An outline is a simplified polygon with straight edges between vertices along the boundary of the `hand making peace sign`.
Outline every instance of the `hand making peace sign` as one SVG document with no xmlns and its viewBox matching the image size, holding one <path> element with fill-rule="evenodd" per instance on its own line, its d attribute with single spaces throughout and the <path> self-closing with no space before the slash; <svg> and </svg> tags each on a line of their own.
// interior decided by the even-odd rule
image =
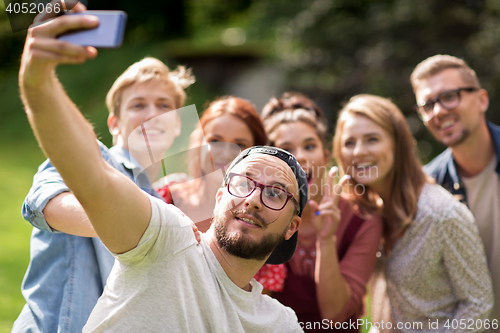
<svg viewBox="0 0 500 333">
<path fill-rule="evenodd" d="M 350 175 L 344 175 L 340 180 L 338 184 L 335 184 L 335 177 L 338 171 L 338 167 L 332 167 L 329 172 L 327 184 L 330 185 L 324 187 L 327 191 L 319 204 L 312 200 L 308 201 L 311 208 L 311 219 L 317 231 L 317 239 L 323 238 L 325 239 L 333 236 L 336 230 L 341 218 L 338 206 L 343 187 L 350 178 Z"/>
</svg>

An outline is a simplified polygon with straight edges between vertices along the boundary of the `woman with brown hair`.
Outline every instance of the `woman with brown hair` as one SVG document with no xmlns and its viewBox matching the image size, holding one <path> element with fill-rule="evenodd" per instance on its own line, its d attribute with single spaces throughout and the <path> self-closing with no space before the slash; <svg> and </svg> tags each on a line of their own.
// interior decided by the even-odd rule
<svg viewBox="0 0 500 333">
<path fill-rule="evenodd" d="M 299 228 L 297 246 L 294 256 L 287 264 L 280 266 L 265 265 L 255 278 L 270 291 L 272 296 L 295 311 L 306 332 L 324 332 L 326 327 L 318 325 L 326 319 L 331 332 L 337 327 L 345 331 L 358 331 L 349 329 L 349 320 L 355 322 L 363 314 L 363 300 L 366 290 L 366 286 L 376 260 L 376 254 L 382 231 L 382 224 L 374 209 L 361 205 L 353 205 L 341 195 L 334 192 L 333 182 L 336 175 L 326 170 L 330 155 L 326 142 L 327 123 L 322 111 L 315 103 L 305 96 L 297 93 L 286 93 L 280 98 L 273 98 L 266 105 L 262 113 L 263 122 L 271 145 L 284 149 L 294 154 L 307 176 L 310 199 L 302 215 L 302 222 Z M 345 182 L 346 176 L 339 183 Z"/>
<path fill-rule="evenodd" d="M 200 231 L 204 232 L 209 229 L 215 202 L 215 195 L 221 185 L 226 168 L 241 151 L 252 146 L 266 144 L 267 138 L 258 113 L 250 102 L 244 99 L 232 96 L 226 96 L 212 101 L 200 119 L 200 124 L 191 135 L 190 139 L 188 159 L 189 176 L 182 174 L 169 175 L 156 183 L 158 192 L 165 198 L 171 197 L 174 203 L 178 207 L 195 222 Z"/>
<path fill-rule="evenodd" d="M 473 321 L 487 319 L 493 303 L 491 284 L 482 243 L 472 216 L 466 207 L 454 199 L 450 193 L 430 181 L 423 172 L 416 150 L 415 141 L 401 111 L 388 99 L 371 95 L 353 96 L 339 113 L 333 145 L 336 159 L 341 172 L 352 176 L 345 186 L 345 191 L 349 193 L 351 201 L 374 207 L 381 206 L 384 228 L 380 264 L 372 291 L 372 315 L 371 322 L 379 326 L 383 319 L 386 324 L 381 331 L 414 332 L 417 327 L 421 331 L 460 331 L 457 326 L 464 323 L 464 319 Z M 477 324 L 470 326 L 468 332 L 482 331 Z"/>
</svg>

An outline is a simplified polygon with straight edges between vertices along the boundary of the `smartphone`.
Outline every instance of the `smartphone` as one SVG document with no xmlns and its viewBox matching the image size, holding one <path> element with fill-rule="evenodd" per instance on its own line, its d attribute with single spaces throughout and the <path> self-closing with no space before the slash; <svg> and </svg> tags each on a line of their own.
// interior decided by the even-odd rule
<svg viewBox="0 0 500 333">
<path fill-rule="evenodd" d="M 101 48 L 116 48 L 122 45 L 124 35 L 127 15 L 124 11 L 96 11 L 90 10 L 88 11 L 64 14 L 67 15 L 88 15 L 97 16 L 99 20 L 99 24 L 98 28 L 73 31 L 61 35 L 56 38 L 83 46 L 91 46 Z"/>
</svg>

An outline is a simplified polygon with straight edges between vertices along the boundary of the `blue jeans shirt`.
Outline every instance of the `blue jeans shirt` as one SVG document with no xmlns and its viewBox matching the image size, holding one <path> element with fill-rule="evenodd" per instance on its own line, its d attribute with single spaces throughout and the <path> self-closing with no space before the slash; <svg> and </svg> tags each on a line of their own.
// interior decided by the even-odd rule
<svg viewBox="0 0 500 333">
<path fill-rule="evenodd" d="M 27 302 L 12 329 L 12 333 L 23 332 L 81 332 L 90 314 L 102 292 L 108 276 L 114 263 L 114 258 L 99 239 L 75 236 L 59 232 L 51 228 L 47 223 L 42 212 L 48 201 L 61 193 L 69 190 L 56 170 L 47 159 L 40 167 L 34 178 L 33 185 L 23 204 L 22 213 L 24 218 L 34 226 L 31 238 L 30 251 L 30 262 L 22 284 L 22 293 Z M 153 190 L 147 175 L 134 158 L 122 147 L 118 146 L 108 149 L 99 142 L 101 154 L 108 163 L 137 183 L 138 186 L 151 195 L 160 196 Z"/>
</svg>

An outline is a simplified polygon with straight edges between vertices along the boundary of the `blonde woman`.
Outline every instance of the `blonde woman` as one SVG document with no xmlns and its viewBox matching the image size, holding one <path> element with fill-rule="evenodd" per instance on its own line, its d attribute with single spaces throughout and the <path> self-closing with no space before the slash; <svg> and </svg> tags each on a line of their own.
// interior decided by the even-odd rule
<svg viewBox="0 0 500 333">
<path fill-rule="evenodd" d="M 418 328 L 422 332 L 466 331 L 470 332 L 483 331 L 478 322 L 487 319 L 493 304 L 491 280 L 488 271 L 482 242 L 470 211 L 443 188 L 430 182 L 423 172 L 416 152 L 415 141 L 401 111 L 388 99 L 371 95 L 359 95 L 353 97 L 339 113 L 334 140 L 334 153 L 340 169 L 352 176 L 347 185 L 352 201 L 381 206 L 384 225 L 383 242 L 381 249 L 380 266 L 372 293 L 372 321 L 378 329 L 383 319 L 386 331 L 411 332 Z M 464 318 L 467 322 L 467 329 L 463 329 Z M 360 186 L 366 190 L 359 191 Z"/>
</svg>

